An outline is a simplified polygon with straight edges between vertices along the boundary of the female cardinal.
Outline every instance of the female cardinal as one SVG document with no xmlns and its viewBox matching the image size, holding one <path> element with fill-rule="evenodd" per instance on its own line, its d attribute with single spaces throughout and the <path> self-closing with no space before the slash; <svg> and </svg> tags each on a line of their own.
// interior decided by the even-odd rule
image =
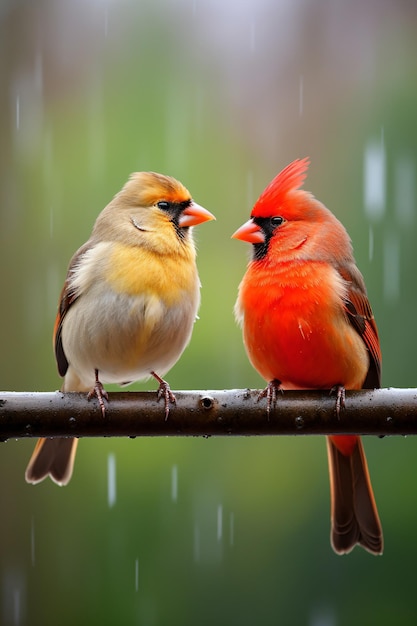
<svg viewBox="0 0 417 626">
<path fill-rule="evenodd" d="M 356 266 L 349 237 L 344 227 L 329 210 L 309 193 L 300 189 L 305 178 L 310 159 L 291 162 L 266 188 L 253 207 L 250 220 L 235 232 L 233 237 L 253 244 L 253 257 L 240 285 L 235 310 L 237 320 L 242 324 L 244 344 L 252 365 L 269 384 L 261 396 L 267 396 L 268 407 L 275 402 L 277 389 L 338 389 L 337 409 L 343 402 L 344 389 L 376 388 L 380 386 L 381 356 L 377 329 L 367 296 L 363 277 Z M 348 553 L 357 543 L 372 553 L 381 554 L 383 547 L 382 530 L 374 498 L 362 443 L 358 436 L 331 436 L 327 438 L 331 493 L 331 544 L 336 553 Z"/>
<path fill-rule="evenodd" d="M 154 377 L 159 383 L 159 395 L 165 398 L 165 416 L 169 411 L 169 402 L 176 402 L 167 382 L 161 378 L 176 362 L 189 342 L 200 301 L 200 284 L 195 261 L 196 253 L 190 227 L 215 218 L 211 213 L 194 202 L 186 188 L 174 178 L 151 172 L 133 173 L 122 189 L 98 216 L 90 238 L 75 254 L 71 260 L 61 297 L 54 332 L 55 353 L 60 376 L 65 376 L 62 391 L 87 391 L 96 396 L 104 414 L 106 393 L 101 383 L 125 383 Z M 49 475 L 59 485 L 66 485 L 71 477 L 78 439 L 39 439 L 26 471 L 26 480 L 31 483 L 39 482 Z"/>
</svg>

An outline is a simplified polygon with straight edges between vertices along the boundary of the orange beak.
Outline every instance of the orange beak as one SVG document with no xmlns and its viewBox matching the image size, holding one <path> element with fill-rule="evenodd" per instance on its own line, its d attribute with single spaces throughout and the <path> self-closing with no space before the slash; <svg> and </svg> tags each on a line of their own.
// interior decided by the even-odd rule
<svg viewBox="0 0 417 626">
<path fill-rule="evenodd" d="M 210 212 L 201 206 L 196 203 L 192 201 L 190 204 L 182 213 L 179 220 L 179 227 L 188 227 L 192 226 L 197 225 L 204 222 L 217 219 Z"/>
<path fill-rule="evenodd" d="M 265 243 L 265 238 L 264 234 L 259 226 L 251 219 L 250 219 L 237 230 L 231 237 L 237 239 L 253 244 L 260 243 Z"/>
</svg>

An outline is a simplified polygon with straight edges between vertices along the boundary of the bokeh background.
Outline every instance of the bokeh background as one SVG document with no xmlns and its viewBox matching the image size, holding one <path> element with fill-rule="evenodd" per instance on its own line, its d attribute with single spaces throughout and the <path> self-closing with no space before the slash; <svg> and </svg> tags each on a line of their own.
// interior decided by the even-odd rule
<svg viewBox="0 0 417 626">
<path fill-rule="evenodd" d="M 256 198 L 274 175 L 294 158 L 310 156 L 312 161 L 306 186 L 344 222 L 353 239 L 356 258 L 365 278 L 381 334 L 384 386 L 416 386 L 416 338 L 417 4 L 412 0 L 65 0 L 2 1 L 0 5 L 0 387 L 5 390 L 55 390 L 60 384 L 51 347 L 51 333 L 59 294 L 70 256 L 88 238 L 95 217 L 135 170 L 155 170 L 180 178 L 198 202 L 217 215 L 217 222 L 196 228 L 203 301 L 191 345 L 167 377 L 174 389 L 259 388 L 264 384 L 248 364 L 231 310 L 250 250 L 229 236 L 247 217 Z M 415 624 L 417 619 L 416 574 L 417 547 L 416 442 L 414 438 L 366 438 L 365 446 L 385 535 L 385 555 L 377 558 L 357 548 L 349 556 L 337 557 L 329 546 L 329 491 L 324 438 L 310 437 L 226 439 L 82 439 L 72 482 L 62 490 L 49 481 L 35 487 L 25 484 L 23 473 L 35 441 L 9 441 L 0 445 L 0 624 L 5 625 L 137 624 L 142 625 L 330 626 Z M 133 389 L 156 388 L 150 382 Z"/>
</svg>

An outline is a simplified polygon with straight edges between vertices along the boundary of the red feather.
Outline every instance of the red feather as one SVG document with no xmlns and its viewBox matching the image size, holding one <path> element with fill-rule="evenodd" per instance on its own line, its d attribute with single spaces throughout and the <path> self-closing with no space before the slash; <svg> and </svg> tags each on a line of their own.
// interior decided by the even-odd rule
<svg viewBox="0 0 417 626">
<path fill-rule="evenodd" d="M 307 175 L 307 172 L 310 162 L 309 158 L 295 160 L 280 172 L 271 182 L 266 188 L 261 195 L 254 206 L 251 215 L 257 217 L 267 217 L 271 216 L 271 207 L 278 207 L 285 199 L 288 193 L 295 191 L 301 187 Z"/>
</svg>

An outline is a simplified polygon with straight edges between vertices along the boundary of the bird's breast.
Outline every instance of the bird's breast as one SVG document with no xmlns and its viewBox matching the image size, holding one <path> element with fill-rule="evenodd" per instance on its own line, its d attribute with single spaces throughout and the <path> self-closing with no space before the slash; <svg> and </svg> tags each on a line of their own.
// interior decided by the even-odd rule
<svg viewBox="0 0 417 626">
<path fill-rule="evenodd" d="M 118 243 L 113 246 L 109 261 L 109 270 L 106 280 L 115 292 L 133 296 L 154 295 L 165 302 L 168 306 L 176 304 L 189 294 L 194 294 L 199 283 L 195 261 L 187 254 L 158 255 L 154 251 L 141 247 L 126 246 Z"/>
<path fill-rule="evenodd" d="M 369 363 L 369 357 L 362 339 L 348 321 L 344 311 L 343 298 L 346 292 L 346 285 L 336 270 L 326 264 L 297 265 L 276 268 L 274 272 L 250 268 L 241 284 L 237 306 L 237 315 L 241 314 L 245 345 L 252 364 L 266 380 L 279 379 L 287 388 L 328 388 L 341 383 L 348 388 L 359 388 L 365 378 Z"/>
</svg>

